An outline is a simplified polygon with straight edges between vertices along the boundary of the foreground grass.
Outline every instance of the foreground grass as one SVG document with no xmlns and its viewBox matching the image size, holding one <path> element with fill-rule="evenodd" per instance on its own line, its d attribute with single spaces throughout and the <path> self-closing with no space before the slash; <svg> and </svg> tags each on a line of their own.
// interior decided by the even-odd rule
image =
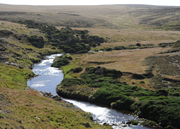
<svg viewBox="0 0 180 129">
<path fill-rule="evenodd" d="M 31 129 L 36 128 L 42 129 L 46 128 L 48 129 L 59 128 L 63 129 L 67 128 L 84 129 L 88 127 L 88 126 L 95 129 L 107 128 L 107 129 L 112 127 L 104 127 L 96 123 L 92 120 L 92 116 L 88 113 L 86 113 L 81 110 L 76 108 L 72 105 L 62 101 L 56 101 L 50 98 L 42 96 L 39 92 L 31 90 L 25 90 L 27 87 L 26 83 L 29 78 L 35 75 L 28 69 L 22 69 L 12 66 L 0 64 L 0 97 L 1 101 L 0 104 L 1 110 L 0 117 L 1 115 L 0 122 L 0 126 L 3 128 L 27 128 Z"/>
<path fill-rule="evenodd" d="M 22 127 L 31 129 L 33 128 L 37 128 L 41 129 L 45 128 L 49 129 L 56 128 L 66 129 L 65 128 L 85 129 L 88 124 L 91 128 L 97 129 L 96 128 L 100 129 L 101 128 L 111 128 L 109 127 L 104 127 L 97 124 L 92 121 L 92 116 L 88 113 L 86 113 L 81 110 L 76 108 L 72 105 L 66 103 L 62 101 L 56 101 L 50 98 L 48 98 L 41 96 L 38 92 L 29 90 L 18 90 L 1 87 L 0 86 L 1 104 L 1 116 L 3 116 L 0 120 L 1 124 L 0 124 L 2 128 L 22 128 Z"/>
</svg>

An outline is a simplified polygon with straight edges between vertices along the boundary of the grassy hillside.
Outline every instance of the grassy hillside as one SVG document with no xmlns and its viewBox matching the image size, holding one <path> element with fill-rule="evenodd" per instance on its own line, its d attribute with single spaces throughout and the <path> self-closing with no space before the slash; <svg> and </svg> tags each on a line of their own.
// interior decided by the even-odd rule
<svg viewBox="0 0 180 129">
<path fill-rule="evenodd" d="M 21 21 L 26 19 L 33 20 L 37 22 L 41 22 L 45 21 L 45 22 L 50 24 L 67 26 L 78 27 L 92 27 L 105 28 L 126 29 L 132 29 L 139 30 L 143 29 L 148 30 L 156 29 L 165 30 L 179 30 L 179 24 L 180 8 L 178 7 L 157 6 L 141 5 L 121 5 L 87 6 L 22 6 L 8 5 L 0 4 L 0 20 Z"/>
<path fill-rule="evenodd" d="M 63 129 L 67 128 L 80 129 L 84 129 L 90 127 L 96 129 L 100 129 L 102 128 L 107 129 L 112 127 L 106 126 L 102 126 L 94 122 L 92 118 L 91 114 L 83 112 L 83 111 L 74 107 L 74 106 L 63 101 L 59 98 L 53 99 L 49 97 L 45 97 L 37 91 L 32 89 L 28 88 L 27 84 L 27 80 L 35 76 L 33 72 L 29 69 L 33 67 L 33 63 L 40 61 L 44 56 L 49 54 L 62 52 L 55 47 L 49 45 L 49 43 L 44 34 L 37 29 L 32 29 L 28 28 L 24 25 L 5 21 L 0 21 L 0 58 L 0 121 L 0 128 L 12 128 L 16 129 L 21 128 L 32 129 L 36 128 L 41 129 L 47 128 L 48 129 L 53 129 L 58 128 Z M 28 37 L 33 35 L 44 38 L 44 41 L 42 41 L 44 44 L 43 48 L 39 48 L 34 46 L 29 42 Z"/>
<path fill-rule="evenodd" d="M 93 128 L 111 128 L 109 127 L 101 126 L 93 122 L 91 116 L 72 106 L 61 101 L 54 101 L 53 99 L 42 96 L 36 91 L 27 88 L 26 81 L 35 75 L 31 71 L 33 64 L 39 61 L 46 55 L 54 53 L 65 52 L 76 53 L 72 55 L 67 55 L 62 58 L 56 58 L 54 66 L 59 67 L 64 70 L 65 78 L 57 88 L 59 95 L 105 104 L 114 108 L 122 110 L 129 110 L 142 117 L 155 121 L 165 127 L 179 127 L 179 95 L 180 74 L 179 69 L 179 56 L 180 42 L 178 41 L 180 36 L 179 28 L 179 24 L 180 7 L 174 7 L 153 6 L 141 5 L 118 5 L 96 6 L 24 6 L 6 5 L 0 4 L 0 47 L 0 97 L 2 101 L 0 103 L 0 119 L 2 128 L 36 128 L 34 127 L 43 128 L 85 128 L 90 125 Z M 103 50 L 102 52 L 94 52 L 82 54 L 77 54 L 76 52 L 80 50 L 86 50 L 85 52 L 91 49 L 96 51 Z M 64 29 L 65 26 L 75 27 L 72 29 L 68 27 Z M 81 51 L 79 53 L 85 53 Z"/>
</svg>

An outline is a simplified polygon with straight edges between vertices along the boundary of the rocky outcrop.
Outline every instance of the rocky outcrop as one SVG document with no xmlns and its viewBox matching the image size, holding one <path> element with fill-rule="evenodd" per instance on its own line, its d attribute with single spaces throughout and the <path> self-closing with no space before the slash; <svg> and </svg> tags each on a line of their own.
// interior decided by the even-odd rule
<svg viewBox="0 0 180 129">
<path fill-rule="evenodd" d="M 11 62 L 5 62 L 6 65 L 11 65 L 17 67 L 22 68 L 24 68 L 19 65 L 19 64 Z"/>
</svg>

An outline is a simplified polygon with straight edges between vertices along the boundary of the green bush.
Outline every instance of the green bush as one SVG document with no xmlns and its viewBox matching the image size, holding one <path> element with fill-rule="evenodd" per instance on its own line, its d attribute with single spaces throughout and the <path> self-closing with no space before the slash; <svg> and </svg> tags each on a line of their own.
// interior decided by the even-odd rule
<svg viewBox="0 0 180 129">
<path fill-rule="evenodd" d="M 146 83 L 143 81 L 138 82 L 141 84 L 142 84 Z"/>
<path fill-rule="evenodd" d="M 73 73 L 78 73 L 82 71 L 84 69 L 80 67 L 77 68 L 76 67 L 73 71 Z"/>
<path fill-rule="evenodd" d="M 61 83 L 62 86 L 66 86 L 79 85 L 83 85 L 86 83 L 84 81 L 80 79 L 70 78 L 64 78 Z"/>
<path fill-rule="evenodd" d="M 116 46 L 115 45 L 114 50 L 122 50 L 127 49 L 123 46 Z"/>
<path fill-rule="evenodd" d="M 162 126 L 165 126 L 172 125 L 176 127 L 180 127 L 180 123 L 178 121 L 180 118 L 180 105 L 179 107 L 180 102 L 180 98 L 170 97 L 171 98 L 163 97 L 157 97 L 155 98 L 148 98 L 145 100 L 138 102 L 134 103 L 131 107 L 131 109 L 136 110 L 137 110 L 138 115 L 141 117 L 147 118 L 151 120 L 155 121 L 159 123 L 160 122 Z"/>
<path fill-rule="evenodd" d="M 64 66 L 68 64 L 69 64 L 69 60 L 67 58 L 63 57 L 57 57 L 55 61 L 54 59 L 54 61 L 51 66 L 51 67 L 55 67 L 60 68 L 58 67 Z"/>
<path fill-rule="evenodd" d="M 180 47 L 180 40 L 179 40 L 175 42 L 171 47 L 175 48 Z"/>
<path fill-rule="evenodd" d="M 35 35 L 31 35 L 33 36 L 28 37 L 28 41 L 34 46 L 37 47 L 38 37 Z"/>
<path fill-rule="evenodd" d="M 104 49 L 106 50 L 104 51 L 112 51 L 114 49 L 109 47 Z"/>
<path fill-rule="evenodd" d="M 59 30 L 55 27 L 54 26 L 45 24 L 37 23 L 33 21 L 29 20 L 25 20 L 23 23 L 27 25 L 27 27 L 31 28 L 35 28 L 40 29 L 44 34 L 45 32 L 46 38 L 47 38 L 49 43 L 51 43 L 51 45 L 56 46 L 60 49 L 67 53 L 84 53 L 89 51 L 91 46 L 95 47 L 100 45 L 101 43 L 105 42 L 105 39 L 101 37 L 97 36 L 93 36 L 88 34 L 89 31 L 85 30 L 74 30 L 71 28 L 70 27 L 62 28 Z M 36 45 L 37 40 L 37 36 L 31 36 L 33 37 L 29 37 L 29 41 L 34 45 Z"/>
<path fill-rule="evenodd" d="M 114 108 L 122 110 L 131 110 L 131 106 L 135 101 L 131 98 L 127 96 L 121 96 L 120 100 L 117 100 L 112 106 L 112 108 Z"/>
</svg>

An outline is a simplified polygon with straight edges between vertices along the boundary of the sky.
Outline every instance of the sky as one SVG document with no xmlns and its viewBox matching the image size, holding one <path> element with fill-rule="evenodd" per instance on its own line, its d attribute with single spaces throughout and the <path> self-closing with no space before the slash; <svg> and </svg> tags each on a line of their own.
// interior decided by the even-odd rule
<svg viewBox="0 0 180 129">
<path fill-rule="evenodd" d="M 151 5 L 174 6 L 180 6 L 180 0 L 0 0 L 1 5 L 2 4 L 6 4 L 21 5 L 100 5 L 117 4 L 144 4 Z"/>
</svg>

